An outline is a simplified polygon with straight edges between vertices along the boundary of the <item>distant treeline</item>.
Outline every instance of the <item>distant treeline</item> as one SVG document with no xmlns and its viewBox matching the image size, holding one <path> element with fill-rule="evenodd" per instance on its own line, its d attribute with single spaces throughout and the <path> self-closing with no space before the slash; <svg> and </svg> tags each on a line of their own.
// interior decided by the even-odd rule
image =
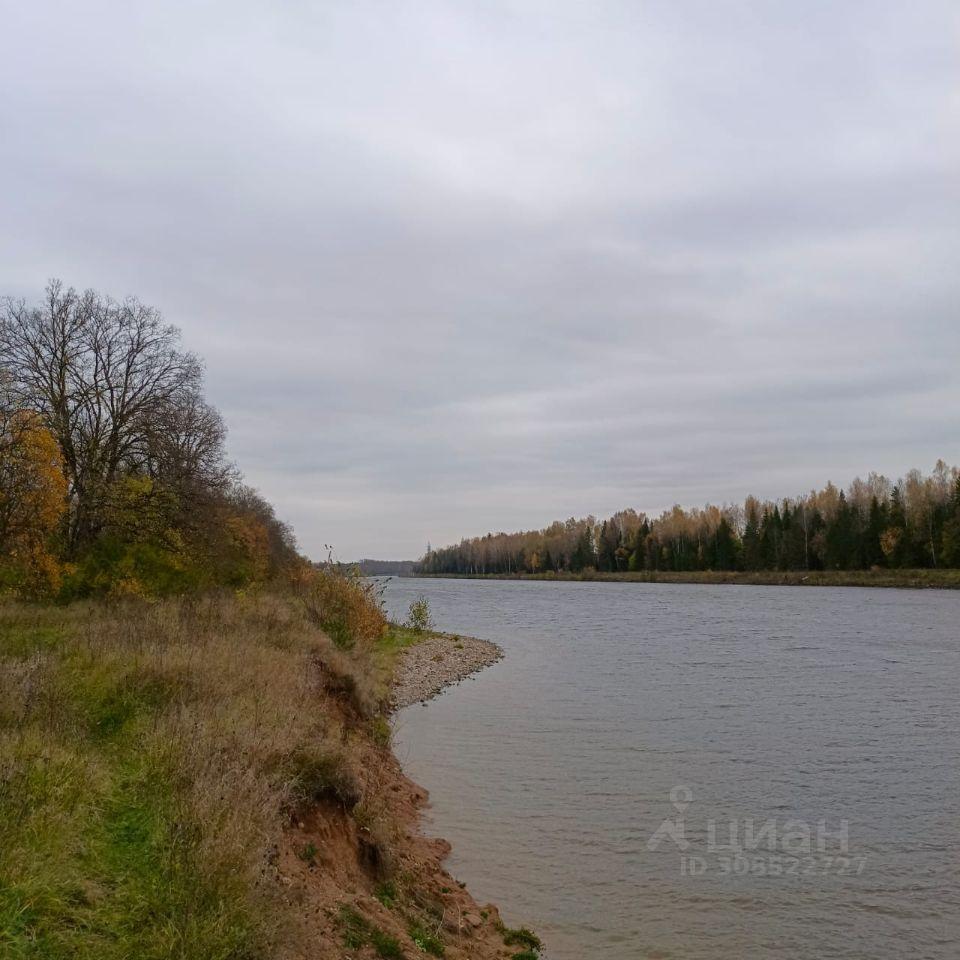
<svg viewBox="0 0 960 960">
<path fill-rule="evenodd" d="M 558 521 L 539 531 L 490 534 L 427 553 L 417 565 L 417 572 L 428 574 L 529 574 L 554 572 L 685 571 L 860 570 L 874 568 L 960 568 L 960 472 L 939 461 L 929 477 L 914 469 L 896 483 L 874 472 L 865 481 L 857 477 L 845 492 L 829 482 L 822 490 L 778 501 L 762 501 L 750 495 L 743 504 L 687 509 L 677 506 L 654 519 L 628 508 L 603 521 L 591 517 Z"/>
<path fill-rule="evenodd" d="M 101 593 L 169 593 L 216 584 L 239 586 L 272 578 L 300 560 L 291 531 L 256 492 L 244 486 L 224 452 L 225 428 L 219 413 L 204 400 L 202 362 L 180 347 L 180 333 L 151 308 L 132 298 L 119 302 L 90 291 L 78 293 L 53 280 L 38 306 L 7 299 L 0 310 L 0 590 L 71 597 Z"/>
<path fill-rule="evenodd" d="M 393 561 L 370 559 L 365 558 L 357 564 L 361 574 L 365 576 L 396 576 L 401 577 L 412 576 L 414 572 L 415 561 L 411 560 L 401 561 Z"/>
</svg>

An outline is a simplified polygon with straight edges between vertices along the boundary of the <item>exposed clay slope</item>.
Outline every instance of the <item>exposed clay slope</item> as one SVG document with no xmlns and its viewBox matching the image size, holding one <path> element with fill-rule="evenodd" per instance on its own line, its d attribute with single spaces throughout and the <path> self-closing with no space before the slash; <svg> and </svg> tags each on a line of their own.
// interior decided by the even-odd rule
<svg viewBox="0 0 960 960">
<path fill-rule="evenodd" d="M 290 825 L 266 875 L 282 888 L 284 899 L 294 907 L 303 924 L 285 957 L 306 960 L 321 958 L 371 958 L 384 955 L 370 939 L 375 936 L 395 937 L 401 956 L 415 959 L 442 950 L 447 959 L 508 960 L 518 949 L 505 945 L 498 908 L 490 904 L 481 905 L 444 870 L 443 862 L 451 848 L 445 840 L 425 837 L 420 831 L 420 812 L 427 800 L 427 792 L 407 778 L 388 746 L 378 744 L 367 723 L 353 711 L 348 700 L 332 685 L 326 688 L 340 713 L 351 755 L 360 760 L 360 800 L 349 812 L 346 803 L 330 798 L 298 813 Z M 409 696 L 425 689 L 410 679 L 428 672 L 431 694 L 503 656 L 499 648 L 487 642 L 440 636 L 401 652 L 396 668 L 398 703 L 414 702 L 425 695 Z M 423 932 L 437 940 L 426 942 Z"/>
</svg>

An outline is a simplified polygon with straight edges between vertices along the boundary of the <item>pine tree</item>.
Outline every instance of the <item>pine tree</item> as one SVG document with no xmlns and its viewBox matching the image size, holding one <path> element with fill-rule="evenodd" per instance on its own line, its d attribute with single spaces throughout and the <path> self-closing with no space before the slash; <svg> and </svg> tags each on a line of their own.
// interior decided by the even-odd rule
<svg viewBox="0 0 960 960">
<path fill-rule="evenodd" d="M 726 571 L 735 569 L 737 556 L 736 544 L 732 530 L 725 516 L 721 518 L 714 535 L 713 568 Z"/>
<path fill-rule="evenodd" d="M 906 526 L 906 515 L 903 507 L 901 487 L 898 483 L 892 489 L 888 514 L 888 523 L 884 532 L 881 536 L 881 543 L 888 565 L 895 567 L 901 567 L 906 565 L 905 561 L 909 556 L 908 536 Z"/>
<path fill-rule="evenodd" d="M 765 510 L 761 521 L 760 540 L 760 569 L 768 570 L 777 569 L 779 565 L 780 542 L 782 534 L 782 524 L 779 509 L 775 506 L 773 511 Z"/>
<path fill-rule="evenodd" d="M 831 523 L 827 526 L 826 537 L 825 565 L 830 569 L 850 569 L 854 562 L 856 550 L 856 542 L 853 517 L 853 511 L 847 503 L 844 493 L 841 489 L 836 515 Z"/>
<path fill-rule="evenodd" d="M 958 475 L 954 492 L 948 508 L 948 515 L 943 526 L 942 536 L 941 559 L 942 565 L 948 567 L 960 567 L 960 477 Z"/>
<path fill-rule="evenodd" d="M 742 540 L 743 546 L 742 557 L 744 570 L 753 571 L 761 569 L 760 528 L 760 523 L 755 503 L 752 499 L 748 501 L 746 522 Z"/>
<path fill-rule="evenodd" d="M 881 543 L 881 538 L 886 526 L 886 512 L 879 502 L 876 496 L 872 496 L 868 521 L 863 536 L 863 563 L 866 568 L 885 565 L 885 558 Z"/>
</svg>

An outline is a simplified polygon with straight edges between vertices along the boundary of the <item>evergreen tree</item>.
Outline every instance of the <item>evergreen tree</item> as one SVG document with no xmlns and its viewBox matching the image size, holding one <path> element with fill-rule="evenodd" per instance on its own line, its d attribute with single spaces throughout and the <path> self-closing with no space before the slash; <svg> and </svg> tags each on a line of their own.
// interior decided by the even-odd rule
<svg viewBox="0 0 960 960">
<path fill-rule="evenodd" d="M 632 548 L 629 558 L 628 565 L 628 569 L 632 571 L 636 571 L 645 569 L 647 565 L 647 537 L 649 533 L 649 525 L 645 519 L 636 532 L 633 539 Z"/>
<path fill-rule="evenodd" d="M 905 511 L 903 506 L 901 486 L 898 484 L 893 487 L 890 500 L 888 525 L 881 539 L 881 544 L 889 565 L 896 567 L 906 566 L 911 552 L 909 546 Z"/>
<path fill-rule="evenodd" d="M 848 505 L 843 490 L 839 495 L 839 501 L 836 514 L 832 522 L 827 525 L 826 536 L 825 564 L 828 569 L 850 569 L 855 558 L 856 550 L 856 541 L 853 516 L 854 511 Z"/>
<path fill-rule="evenodd" d="M 717 570 L 732 570 L 736 569 L 737 554 L 736 543 L 733 532 L 726 518 L 722 517 L 714 535 L 713 568 Z"/>
<path fill-rule="evenodd" d="M 773 511 L 765 510 L 761 521 L 759 550 L 760 554 L 760 569 L 777 569 L 779 565 L 779 558 L 781 534 L 781 518 L 779 509 L 775 506 Z"/>
<path fill-rule="evenodd" d="M 580 572 L 589 567 L 596 567 L 596 557 L 594 552 L 593 539 L 589 527 L 585 525 L 577 540 L 575 548 L 571 557 L 570 567 L 573 572 Z"/>
<path fill-rule="evenodd" d="M 942 536 L 941 561 L 944 566 L 951 567 L 960 567 L 960 476 L 958 476 L 952 498 L 948 507 L 948 513 L 943 525 Z"/>
<path fill-rule="evenodd" d="M 743 568 L 748 571 L 761 570 L 760 528 L 760 522 L 754 501 L 751 500 L 748 505 L 746 523 L 742 540 L 743 547 L 742 552 Z"/>
<path fill-rule="evenodd" d="M 865 568 L 885 565 L 885 558 L 881 543 L 881 538 L 887 523 L 886 512 L 879 502 L 876 496 L 872 496 L 869 516 L 863 536 L 863 564 Z"/>
<path fill-rule="evenodd" d="M 615 524 L 603 521 L 598 539 L 596 564 L 598 570 L 609 572 L 617 570 L 616 551 L 618 547 L 618 531 Z"/>
</svg>

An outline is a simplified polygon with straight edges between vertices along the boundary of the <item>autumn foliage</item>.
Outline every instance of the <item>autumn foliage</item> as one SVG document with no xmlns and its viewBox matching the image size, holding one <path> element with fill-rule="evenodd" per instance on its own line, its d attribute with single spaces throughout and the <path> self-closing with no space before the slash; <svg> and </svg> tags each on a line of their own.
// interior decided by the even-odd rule
<svg viewBox="0 0 960 960">
<path fill-rule="evenodd" d="M 151 308 L 132 298 L 119 302 L 90 291 L 81 294 L 53 280 L 39 306 L 8 300 L 0 314 L 0 587 L 26 595 L 55 594 L 62 596 L 167 594 L 220 584 L 238 587 L 275 578 L 301 562 L 291 533 L 261 496 L 243 484 L 224 453 L 225 429 L 220 414 L 203 399 L 202 363 L 180 347 L 180 333 Z"/>
<path fill-rule="evenodd" d="M 829 483 L 820 490 L 776 501 L 763 501 L 749 495 L 743 504 L 686 509 L 678 505 L 656 517 L 626 509 L 601 522 L 593 517 L 556 522 L 540 530 L 493 534 L 464 540 L 459 544 L 431 551 L 417 564 L 420 572 L 434 574 L 532 574 L 639 571 L 785 571 L 960 568 L 960 471 L 939 460 L 930 476 L 913 470 L 896 482 L 874 473 L 865 480 L 856 478 L 845 491 Z"/>
<path fill-rule="evenodd" d="M 44 593 L 59 588 L 62 570 L 55 553 L 55 537 L 66 505 L 66 483 L 56 440 L 35 414 L 7 407 L 0 415 L 0 545 L 2 552 L 0 563 L 0 581 L 27 594 Z"/>
<path fill-rule="evenodd" d="M 370 646 L 381 640 L 388 625 L 378 592 L 381 588 L 377 583 L 363 577 L 357 568 L 330 562 L 320 567 L 300 572 L 297 579 L 296 590 L 311 621 L 320 628 L 342 649 L 351 649 L 356 646 Z"/>
</svg>

